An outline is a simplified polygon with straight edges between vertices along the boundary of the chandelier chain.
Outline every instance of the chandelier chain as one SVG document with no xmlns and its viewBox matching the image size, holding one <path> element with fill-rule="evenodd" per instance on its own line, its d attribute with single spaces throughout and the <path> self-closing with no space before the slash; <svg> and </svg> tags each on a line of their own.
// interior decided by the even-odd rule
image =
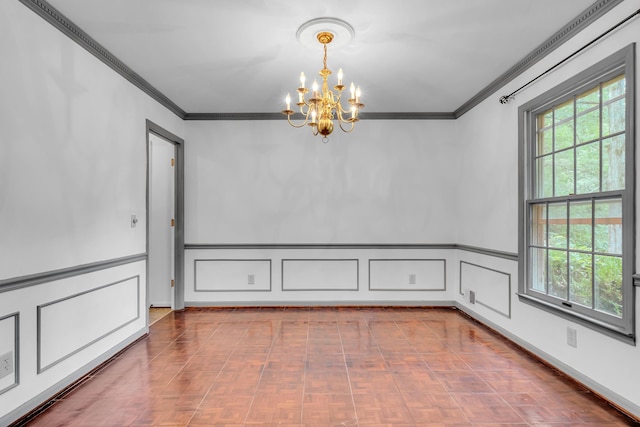
<svg viewBox="0 0 640 427">
<path fill-rule="evenodd" d="M 327 69 L 327 45 L 325 42 L 324 47 L 324 56 L 323 63 L 324 69 Z"/>
</svg>

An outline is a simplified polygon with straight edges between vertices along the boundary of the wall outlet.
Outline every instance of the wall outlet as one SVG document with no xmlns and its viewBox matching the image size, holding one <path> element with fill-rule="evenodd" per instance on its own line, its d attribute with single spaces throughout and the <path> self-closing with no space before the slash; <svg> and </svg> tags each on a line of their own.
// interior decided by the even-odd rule
<svg viewBox="0 0 640 427">
<path fill-rule="evenodd" d="M 255 275 L 253 274 L 249 274 L 248 277 L 248 285 L 255 285 Z"/>
<path fill-rule="evenodd" d="M 4 378 L 4 377 L 8 376 L 14 372 L 13 352 L 11 351 L 0 356 L 0 378 Z"/>
<path fill-rule="evenodd" d="M 471 304 L 475 304 L 476 300 L 476 298 L 475 291 L 469 290 L 468 292 L 469 296 L 468 296 L 470 305 Z"/>
<path fill-rule="evenodd" d="M 409 284 L 414 285 L 416 284 L 416 274 L 409 274 Z"/>
<path fill-rule="evenodd" d="M 577 330 L 573 328 L 569 327 L 567 327 L 567 344 L 572 347 L 577 348 Z"/>
</svg>

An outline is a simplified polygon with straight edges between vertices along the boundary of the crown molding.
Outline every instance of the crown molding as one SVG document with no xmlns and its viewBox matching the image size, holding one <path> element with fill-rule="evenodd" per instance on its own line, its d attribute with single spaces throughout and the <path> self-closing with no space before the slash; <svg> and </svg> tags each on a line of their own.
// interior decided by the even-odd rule
<svg viewBox="0 0 640 427">
<path fill-rule="evenodd" d="M 362 119 L 369 120 L 449 120 L 456 119 L 455 115 L 451 112 L 363 112 L 358 114 Z"/>
<path fill-rule="evenodd" d="M 603 15 L 622 2 L 624 0 L 598 0 L 506 72 L 492 82 L 453 112 L 378 112 L 362 113 L 362 118 L 368 120 L 447 120 L 459 118 L 548 55 Z M 187 113 L 170 99 L 136 73 L 52 6 L 46 0 L 18 0 L 21 2 L 126 79 L 179 117 L 185 120 L 277 120 L 284 119 L 281 113 Z"/>
<path fill-rule="evenodd" d="M 454 113 L 442 112 L 372 112 L 364 113 L 359 114 L 361 119 L 368 120 L 447 120 L 456 118 Z M 281 113 L 186 113 L 183 119 L 186 120 L 251 120 L 286 120 L 286 116 Z"/>
<path fill-rule="evenodd" d="M 454 111 L 455 118 L 458 118 L 473 108 L 530 68 L 598 19 L 623 1 L 624 0 L 599 0 L 593 4 L 570 22 L 531 52 L 515 65 L 499 77 Z"/>
<path fill-rule="evenodd" d="M 278 112 L 268 112 L 266 113 L 186 113 L 184 120 L 218 120 L 222 121 L 227 120 L 286 120 L 286 116 Z"/>
<path fill-rule="evenodd" d="M 46 21 L 58 29 L 93 55 L 152 98 L 181 118 L 185 118 L 186 112 L 166 96 L 154 87 L 86 33 L 56 9 L 44 0 L 18 0 L 40 16 Z"/>
</svg>

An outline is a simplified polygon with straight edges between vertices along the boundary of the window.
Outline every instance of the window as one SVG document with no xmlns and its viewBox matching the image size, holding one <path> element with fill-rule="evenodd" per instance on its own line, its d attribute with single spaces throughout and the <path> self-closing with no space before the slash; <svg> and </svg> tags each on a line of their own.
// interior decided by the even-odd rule
<svg viewBox="0 0 640 427">
<path fill-rule="evenodd" d="M 624 339 L 634 340 L 633 320 L 634 210 L 634 48 L 632 44 L 558 87 L 520 107 L 521 232 L 520 237 L 520 295 L 523 300 Z"/>
</svg>

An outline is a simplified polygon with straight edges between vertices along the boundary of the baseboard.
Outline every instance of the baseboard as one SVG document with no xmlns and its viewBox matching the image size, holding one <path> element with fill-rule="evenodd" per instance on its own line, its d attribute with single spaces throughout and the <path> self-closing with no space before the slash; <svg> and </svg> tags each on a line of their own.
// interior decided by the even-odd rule
<svg viewBox="0 0 640 427">
<path fill-rule="evenodd" d="M 459 302 L 455 302 L 453 306 L 470 317 L 502 335 L 509 340 L 569 377 L 587 389 L 606 400 L 618 409 L 637 421 L 640 422 L 640 407 L 632 402 L 600 384 L 547 353 L 534 346 L 477 313 L 470 310 Z"/>
<path fill-rule="evenodd" d="M 23 418 L 28 418 L 29 414 L 36 411 L 40 408 L 44 408 L 50 406 L 50 401 L 57 396 L 67 388 L 72 385 L 122 351 L 139 339 L 147 335 L 148 329 L 145 327 L 92 361 L 86 364 L 67 377 L 47 389 L 4 416 L 0 417 L 0 426 L 17 426 L 22 425 Z"/>
<path fill-rule="evenodd" d="M 201 308 L 206 307 L 236 307 L 240 308 L 255 307 L 329 307 L 401 307 L 405 306 L 410 307 L 453 307 L 456 303 L 450 300 L 434 301 L 431 300 L 427 301 L 418 300 L 406 301 L 366 301 L 358 300 L 356 301 L 262 301 L 258 302 L 244 301 L 232 301 L 228 302 L 222 301 L 207 301 L 203 302 L 197 301 L 185 301 L 185 307 L 197 307 Z"/>
</svg>

